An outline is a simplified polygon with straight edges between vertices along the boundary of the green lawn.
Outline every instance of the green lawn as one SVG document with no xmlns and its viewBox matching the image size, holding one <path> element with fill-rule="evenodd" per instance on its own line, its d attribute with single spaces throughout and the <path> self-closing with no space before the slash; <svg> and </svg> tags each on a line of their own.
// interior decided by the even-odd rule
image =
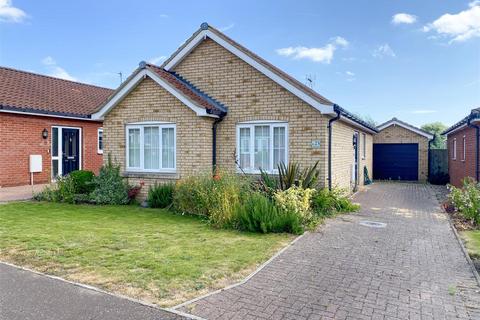
<svg viewBox="0 0 480 320">
<path fill-rule="evenodd" d="M 466 247 L 468 252 L 471 257 L 476 259 L 480 259 L 480 230 L 475 230 L 471 231 L 465 231 L 461 232 L 461 236 L 464 240 L 466 244 Z"/>
<path fill-rule="evenodd" d="M 139 208 L 134 206 L 95 206 L 24 202 L 0 205 L 0 260 L 6 261 L 73 280 L 101 287 L 105 289 L 165 306 L 171 306 L 187 299 L 240 280 L 291 240 L 292 236 L 284 234 L 264 235 L 214 229 L 196 217 L 175 215 L 164 210 Z"/>
</svg>

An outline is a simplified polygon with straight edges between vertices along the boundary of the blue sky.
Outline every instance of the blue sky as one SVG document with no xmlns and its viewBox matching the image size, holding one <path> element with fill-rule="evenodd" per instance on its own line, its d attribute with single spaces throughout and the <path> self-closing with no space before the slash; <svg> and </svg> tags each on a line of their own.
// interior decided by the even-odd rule
<svg viewBox="0 0 480 320">
<path fill-rule="evenodd" d="M 205 21 L 222 30 L 232 38 L 303 82 L 308 76 L 314 80 L 314 89 L 331 100 L 353 112 L 373 117 L 379 123 L 395 116 L 416 125 L 438 120 L 449 125 L 464 117 L 472 107 L 480 107 L 480 1 L 445 0 L 399 1 L 206 1 L 115 1 L 111 0 L 53 1 L 0 0 L 0 65 L 115 88 L 119 83 L 118 71 L 128 76 L 142 60 L 158 62 L 168 56 Z"/>
</svg>

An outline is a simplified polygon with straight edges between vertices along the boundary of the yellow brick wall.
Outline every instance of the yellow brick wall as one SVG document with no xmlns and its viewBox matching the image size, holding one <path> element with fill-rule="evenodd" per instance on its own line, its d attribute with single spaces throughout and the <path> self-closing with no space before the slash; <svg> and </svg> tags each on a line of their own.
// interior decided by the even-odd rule
<svg viewBox="0 0 480 320">
<path fill-rule="evenodd" d="M 354 162 L 353 136 L 355 132 L 358 132 L 358 174 L 357 179 L 359 187 L 360 186 L 364 185 L 364 167 L 366 166 L 368 170 L 370 179 L 372 178 L 373 140 L 372 134 L 368 133 L 341 121 L 337 121 L 333 123 L 332 142 L 332 186 L 350 190 L 352 190 L 354 186 L 352 178 L 353 174 L 352 173 Z M 363 146 L 364 142 L 362 136 L 364 132 L 366 135 L 366 153 L 363 159 Z"/>
<path fill-rule="evenodd" d="M 419 162 L 418 173 L 419 181 L 423 182 L 427 182 L 428 170 L 428 138 L 420 135 L 412 131 L 396 125 L 392 125 L 382 130 L 377 134 L 375 135 L 373 143 L 418 143 L 419 149 Z"/>
<path fill-rule="evenodd" d="M 140 198 L 145 198 L 149 186 L 156 182 L 173 181 L 212 169 L 212 155 L 211 151 L 212 141 L 212 127 L 213 119 L 198 116 L 189 108 L 149 78 L 146 78 L 131 92 L 106 116 L 103 124 L 104 132 L 104 155 L 110 154 L 114 161 L 121 164 L 122 171 L 125 171 L 126 141 L 125 126 L 130 123 L 148 121 L 158 121 L 176 123 L 177 148 L 176 161 L 177 172 L 173 174 L 132 174 L 128 179 L 130 184 L 139 185 L 142 181 L 145 185 L 142 189 Z M 105 161 L 109 157 L 104 157 Z"/>
<path fill-rule="evenodd" d="M 218 165 L 222 168 L 229 170 L 236 170 L 235 160 L 236 144 L 236 125 L 240 122 L 256 120 L 279 120 L 288 122 L 289 128 L 289 161 L 297 161 L 303 166 L 309 166 L 319 159 L 321 168 L 321 182 L 326 180 L 326 163 L 327 159 L 326 146 L 327 119 L 319 112 L 225 49 L 208 38 L 191 52 L 179 65 L 175 67 L 175 71 L 192 83 L 198 88 L 226 105 L 229 110 L 225 119 L 219 124 L 218 133 Z M 315 149 L 311 147 L 312 140 L 319 140 L 321 144 L 321 149 Z"/>
</svg>

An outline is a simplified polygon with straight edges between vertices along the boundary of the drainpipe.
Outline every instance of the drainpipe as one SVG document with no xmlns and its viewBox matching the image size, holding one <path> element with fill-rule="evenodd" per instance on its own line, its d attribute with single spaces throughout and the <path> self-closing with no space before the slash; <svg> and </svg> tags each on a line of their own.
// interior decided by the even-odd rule
<svg viewBox="0 0 480 320">
<path fill-rule="evenodd" d="M 212 126 L 212 169 L 214 175 L 216 171 L 217 161 L 217 127 L 220 122 L 224 120 L 225 114 L 221 114 L 219 118 L 215 119 Z"/>
<path fill-rule="evenodd" d="M 328 186 L 329 190 L 332 190 L 332 140 L 333 122 L 334 122 L 340 119 L 341 115 L 341 111 L 337 108 L 338 106 L 334 104 L 334 111 L 337 115 L 335 117 L 329 120 L 328 125 L 328 173 Z"/>
<path fill-rule="evenodd" d="M 473 128 L 475 128 L 475 138 L 476 136 L 475 151 L 475 171 L 476 179 L 477 183 L 479 181 L 480 173 L 479 161 L 480 159 L 479 140 L 480 136 L 480 127 L 477 125 L 471 123 L 472 118 L 472 114 L 468 119 L 467 126 Z"/>
</svg>

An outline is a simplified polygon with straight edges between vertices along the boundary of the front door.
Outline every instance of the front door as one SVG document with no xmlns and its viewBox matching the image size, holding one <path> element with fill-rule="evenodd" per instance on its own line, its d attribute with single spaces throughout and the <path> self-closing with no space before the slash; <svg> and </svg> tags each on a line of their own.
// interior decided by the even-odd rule
<svg viewBox="0 0 480 320">
<path fill-rule="evenodd" d="M 358 132 L 355 132 L 353 136 L 353 159 L 352 178 L 352 183 L 354 187 L 355 188 L 358 184 L 358 137 Z"/>
<path fill-rule="evenodd" d="M 62 128 L 62 175 L 66 175 L 73 171 L 79 170 L 79 129 Z"/>
</svg>

